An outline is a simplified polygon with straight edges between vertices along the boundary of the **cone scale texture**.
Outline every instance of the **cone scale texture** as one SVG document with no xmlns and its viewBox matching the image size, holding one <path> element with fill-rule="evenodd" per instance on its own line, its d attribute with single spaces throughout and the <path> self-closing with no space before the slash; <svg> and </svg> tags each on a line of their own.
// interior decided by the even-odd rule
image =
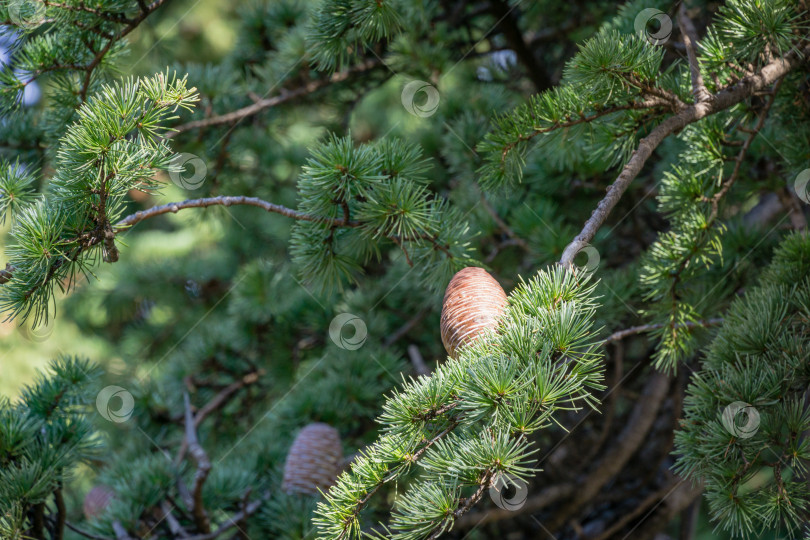
<svg viewBox="0 0 810 540">
<path fill-rule="evenodd" d="M 503 313 L 507 304 L 507 297 L 502 287 L 491 275 L 481 268 L 469 267 L 461 270 L 455 274 L 448 285 L 445 293 L 441 315 L 441 335 L 444 346 L 450 356 L 454 357 L 459 347 L 471 341 L 487 329 L 498 327 L 498 319 Z"/>
<path fill-rule="evenodd" d="M 300 431 L 292 445 L 286 459 L 282 488 L 287 493 L 300 493 L 310 495 L 317 495 L 319 489 L 325 491 L 334 484 L 339 472 L 342 455 L 342 448 L 339 433 L 335 428 L 323 423 L 313 423 L 306 426 Z"/>
</svg>

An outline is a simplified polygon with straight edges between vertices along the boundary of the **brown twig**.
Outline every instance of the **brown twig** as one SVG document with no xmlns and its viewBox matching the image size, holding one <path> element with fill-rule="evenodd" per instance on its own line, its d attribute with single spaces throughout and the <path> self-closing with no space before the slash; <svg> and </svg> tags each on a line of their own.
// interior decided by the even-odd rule
<svg viewBox="0 0 810 540">
<path fill-rule="evenodd" d="M 387 338 L 385 339 L 384 344 L 385 347 L 389 347 L 406 335 L 418 325 L 428 314 L 431 310 L 431 306 L 424 306 L 409 320 L 405 323 Z"/>
<path fill-rule="evenodd" d="M 184 391 L 185 419 L 185 437 L 187 441 L 189 452 L 197 463 L 191 494 L 190 506 L 197 528 L 204 533 L 210 533 L 210 521 L 203 504 L 202 495 L 203 486 L 211 469 L 211 463 L 205 451 L 199 442 L 194 422 L 188 393 Z"/>
<path fill-rule="evenodd" d="M 558 511 L 545 526 L 549 530 L 554 531 L 582 509 L 599 491 L 602 487 L 622 469 L 641 445 L 652 426 L 669 388 L 671 379 L 668 375 L 656 371 L 649 378 L 640 397 L 636 403 L 623 430 L 618 436 L 616 442 L 591 472 L 579 482 L 573 499 Z"/>
<path fill-rule="evenodd" d="M 725 110 L 775 83 L 793 69 L 806 61 L 810 52 L 810 46 L 806 46 L 800 52 L 792 51 L 764 66 L 760 72 L 746 77 L 716 93 L 709 102 L 698 102 L 665 119 L 640 141 L 637 148 L 618 176 L 583 227 L 581 231 L 564 250 L 559 264 L 570 268 L 577 253 L 587 245 L 593 238 L 632 181 L 638 176 L 642 168 L 653 152 L 669 135 L 709 115 Z"/>
<path fill-rule="evenodd" d="M 110 540 L 109 538 L 91 533 L 85 531 L 73 524 L 66 520 L 65 524 L 68 528 L 80 535 L 93 540 Z"/>
<path fill-rule="evenodd" d="M 518 246 L 525 251 L 529 251 L 530 249 L 528 243 L 525 239 L 519 237 L 498 214 L 486 197 L 482 194 L 481 199 L 484 208 L 503 232 Z"/>
<path fill-rule="evenodd" d="M 514 141 L 504 146 L 501 152 L 501 162 L 504 162 L 508 153 L 519 144 L 530 141 L 539 135 L 585 123 L 592 122 L 607 115 L 622 111 L 633 110 L 643 110 L 661 106 L 670 107 L 671 105 L 665 100 L 658 98 L 651 98 L 641 102 L 632 102 L 627 104 L 601 109 L 590 115 L 582 115 L 576 118 L 568 118 L 564 121 L 542 128 L 537 128 L 527 134 L 519 134 Z"/>
<path fill-rule="evenodd" d="M 407 351 L 412 364 L 417 375 L 427 375 L 431 373 L 431 371 L 425 362 L 418 347 L 414 344 L 410 344 L 407 348 Z"/>
<path fill-rule="evenodd" d="M 166 134 L 166 138 L 171 138 L 185 131 L 217 125 L 233 123 L 258 113 L 266 109 L 281 105 L 287 102 L 312 93 L 329 85 L 345 81 L 353 75 L 369 71 L 380 65 L 381 61 L 375 58 L 364 62 L 345 71 L 335 73 L 329 78 L 312 81 L 301 87 L 291 90 L 283 90 L 279 95 L 268 98 L 260 99 L 250 105 L 228 113 L 186 123 L 176 127 L 170 132 Z"/>
<path fill-rule="evenodd" d="M 461 499 L 459 508 L 444 518 L 438 527 L 431 535 L 427 537 L 427 540 L 434 540 L 446 532 L 447 520 L 450 519 L 453 523 L 468 512 L 472 507 L 476 503 L 482 498 L 484 493 L 490 486 L 495 472 L 493 468 L 488 468 L 485 471 L 479 483 L 477 490 L 469 497 L 465 499 Z"/>
<path fill-rule="evenodd" d="M 85 72 L 85 76 L 79 92 L 79 96 L 82 102 L 86 101 L 93 71 L 100 63 L 115 43 L 130 33 L 136 28 L 153 12 L 168 0 L 155 0 L 150 4 L 137 16 L 129 21 L 126 27 L 117 33 L 114 38 L 107 41 L 106 45 L 99 50 L 90 64 L 84 67 Z"/>
<path fill-rule="evenodd" d="M 698 102 L 705 102 L 710 100 L 711 95 L 706 89 L 700 69 L 700 65 L 697 56 L 697 33 L 694 24 L 687 14 L 685 1 L 681 1 L 679 8 L 678 18 L 678 22 L 687 54 L 689 64 L 694 98 Z"/>
<path fill-rule="evenodd" d="M 240 389 L 244 387 L 255 383 L 266 371 L 260 370 L 248 374 L 235 381 L 224 388 L 207 403 L 196 412 L 193 423 L 195 428 L 199 427 L 204 419 L 210 414 L 222 406 Z M 188 439 L 184 438 L 178 451 L 178 455 L 175 459 L 175 465 L 179 465 L 182 461 L 188 448 Z"/>
<path fill-rule="evenodd" d="M 269 494 L 266 494 L 265 496 L 245 506 L 245 509 L 235 514 L 213 532 L 189 537 L 188 540 L 214 540 L 229 530 L 236 526 L 245 519 L 256 512 L 261 506 L 268 497 L 269 499 Z"/>
<path fill-rule="evenodd" d="M 235 205 L 247 205 L 259 207 L 269 212 L 273 212 L 293 219 L 327 224 L 340 227 L 356 227 L 360 224 L 355 221 L 346 222 L 342 219 L 331 218 L 323 216 L 317 216 L 298 211 L 254 197 L 238 196 L 220 196 L 216 197 L 195 199 L 165 204 L 137 212 L 124 218 L 116 224 L 114 228 L 117 233 L 142 221 L 160 215 L 170 213 L 176 213 L 181 210 L 189 208 L 204 208 L 218 205 L 227 207 Z"/>
<path fill-rule="evenodd" d="M 619 341 L 629 336 L 646 332 L 657 329 L 663 328 L 666 324 L 657 323 L 659 324 L 649 324 L 632 327 L 615 332 L 609 336 L 604 341 L 605 344 Z M 676 328 L 689 328 L 710 327 L 722 324 L 723 320 L 722 318 L 709 319 L 709 320 L 690 322 L 675 325 Z"/>
<path fill-rule="evenodd" d="M 735 163 L 731 174 L 723 183 L 721 189 L 709 199 L 712 207 L 710 215 L 707 221 L 709 227 L 714 222 L 717 217 L 719 208 L 719 202 L 728 192 L 739 176 L 742 164 L 753 141 L 762 129 L 783 80 L 780 78 L 774 84 L 768 100 L 760 113 L 756 124 L 752 129 L 746 130 L 740 126 L 738 130 L 747 132 L 749 135 L 743 143 L 737 155 L 734 159 Z"/>
<path fill-rule="evenodd" d="M 460 530 L 472 528 L 492 522 L 513 518 L 518 514 L 528 513 L 533 514 L 563 499 L 571 496 L 575 492 L 576 486 L 572 483 L 555 485 L 548 487 L 537 495 L 526 499 L 525 503 L 517 510 L 498 508 L 493 508 L 480 512 L 467 514 L 456 521 L 455 527 Z"/>
</svg>

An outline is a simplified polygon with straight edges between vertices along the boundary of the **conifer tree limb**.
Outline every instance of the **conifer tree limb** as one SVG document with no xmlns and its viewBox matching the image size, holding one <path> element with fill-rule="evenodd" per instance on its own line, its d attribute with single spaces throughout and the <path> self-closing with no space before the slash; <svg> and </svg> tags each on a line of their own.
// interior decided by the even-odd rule
<svg viewBox="0 0 810 540">
<path fill-rule="evenodd" d="M 267 498 L 269 498 L 269 494 L 260 499 L 247 504 L 244 509 L 230 518 L 222 525 L 214 531 L 206 534 L 198 535 L 189 537 L 187 540 L 214 540 L 229 530 L 235 527 L 242 521 L 256 512 Z"/>
<path fill-rule="evenodd" d="M 246 205 L 259 207 L 267 211 L 277 213 L 298 220 L 309 221 L 341 227 L 359 227 L 359 222 L 321 216 L 317 216 L 301 212 L 254 197 L 238 196 L 218 196 L 218 197 L 194 199 L 171 203 L 136 212 L 120 220 L 114 227 L 116 234 L 144 220 L 164 214 L 171 213 L 176 213 L 181 210 L 189 208 L 204 208 L 212 206 L 219 206 Z"/>
<path fill-rule="evenodd" d="M 223 389 L 217 394 L 205 405 L 197 410 L 193 420 L 194 427 L 198 428 L 206 417 L 214 411 L 224 405 L 237 391 L 258 381 L 259 377 L 265 373 L 265 370 L 262 369 L 249 373 L 243 376 Z M 188 448 L 188 439 L 184 438 L 178 451 L 178 454 L 174 461 L 175 465 L 179 465 L 182 461 Z"/>
<path fill-rule="evenodd" d="M 535 513 L 553 504 L 574 494 L 576 487 L 573 483 L 551 485 L 539 494 L 528 498 L 520 509 L 504 508 L 492 508 L 485 511 L 467 514 L 456 521 L 455 528 L 461 530 L 468 529 L 489 523 L 513 518 L 518 514 Z"/>
<path fill-rule="evenodd" d="M 753 141 L 762 129 L 783 80 L 780 78 L 776 82 L 764 107 L 759 115 L 757 122 L 753 128 L 748 132 L 748 136 L 741 146 L 740 150 L 734 160 L 734 166 L 731 174 L 723 183 L 721 189 L 707 200 L 711 205 L 711 212 L 707 222 L 709 226 L 714 223 L 717 217 L 719 209 L 719 202 L 728 192 L 739 176 L 743 160 L 744 160 Z"/>
<path fill-rule="evenodd" d="M 171 138 L 185 131 L 217 125 L 233 123 L 258 113 L 266 109 L 281 105 L 298 98 L 311 94 L 320 89 L 349 79 L 356 74 L 367 72 L 381 65 L 381 61 L 375 58 L 367 60 L 349 69 L 335 73 L 328 78 L 312 81 L 305 85 L 292 90 L 282 89 L 279 95 L 261 99 L 250 105 L 228 113 L 186 123 L 175 127 L 172 132 L 166 133 L 166 138 Z"/>
<path fill-rule="evenodd" d="M 628 328 L 615 332 L 605 339 L 605 344 L 613 342 L 619 341 L 629 336 L 646 332 L 664 327 L 666 325 L 658 323 L 659 324 L 647 324 Z M 703 321 L 689 322 L 677 325 L 676 328 L 684 327 L 688 328 L 705 327 L 710 327 L 722 324 L 723 320 L 722 318 L 715 318 Z"/>
<path fill-rule="evenodd" d="M 190 507 L 197 527 L 201 532 L 206 533 L 210 532 L 210 521 L 203 504 L 202 495 L 203 486 L 207 478 L 212 466 L 207 454 L 199 442 L 194 423 L 188 393 L 184 391 L 185 420 L 186 438 L 189 451 L 194 458 L 197 464 L 197 469 L 194 476 L 193 488 L 191 495 Z"/>
<path fill-rule="evenodd" d="M 47 0 L 41 0 L 46 7 L 53 7 L 70 11 L 89 13 L 97 17 L 111 22 L 128 24 L 132 24 L 133 20 L 128 18 L 122 14 L 104 11 L 87 6 L 84 2 L 81 2 L 77 5 L 59 2 L 51 2 Z"/>
<path fill-rule="evenodd" d="M 89 539 L 94 540 L 111 540 L 106 537 L 98 535 L 93 534 L 86 531 L 73 524 L 69 521 L 66 521 L 66 526 L 73 531 L 82 536 Z"/>
<path fill-rule="evenodd" d="M 690 69 L 690 74 L 692 82 L 693 94 L 696 102 L 704 102 L 709 100 L 711 96 L 705 86 L 701 72 L 696 50 L 697 44 L 697 33 L 694 25 L 687 13 L 685 3 L 682 1 L 679 8 L 678 21 L 686 50 Z"/>
<path fill-rule="evenodd" d="M 668 136 L 705 117 L 727 109 L 773 84 L 792 70 L 806 61 L 810 52 L 810 46 L 805 46 L 801 52 L 791 51 L 784 56 L 774 60 L 763 67 L 759 72 L 750 75 L 714 94 L 708 102 L 698 102 L 665 119 L 652 130 L 647 136 L 640 140 L 638 146 L 612 185 L 607 188 L 607 195 L 601 200 L 581 231 L 565 249 L 561 257 L 560 264 L 566 267 L 571 266 L 577 253 L 589 243 L 614 208 L 629 185 L 637 176 L 654 151 Z"/>
<path fill-rule="evenodd" d="M 550 530 L 555 530 L 568 520 L 570 516 L 579 510 L 598 493 L 602 486 L 618 473 L 641 445 L 657 416 L 657 412 L 666 397 L 671 381 L 670 377 L 664 373 L 655 371 L 645 386 L 641 396 L 634 406 L 626 425 L 618 437 L 618 441 L 580 485 L 574 498 L 563 508 L 557 512 L 546 527 Z"/>
<path fill-rule="evenodd" d="M 147 5 L 145 9 L 142 8 L 140 14 L 128 22 L 127 26 L 113 36 L 102 49 L 97 52 L 93 60 L 90 64 L 84 67 L 85 72 L 85 76 L 78 95 L 83 103 L 87 100 L 87 94 L 90 86 L 92 74 L 95 69 L 100 63 L 115 43 L 119 41 L 130 33 L 136 28 L 152 13 L 169 0 L 154 0 L 151 4 Z"/>
<path fill-rule="evenodd" d="M 542 91 L 552 86 L 552 82 L 547 73 L 538 62 L 533 52 L 528 46 L 519 27 L 514 12 L 515 8 L 504 0 L 491 0 L 491 11 L 498 21 L 498 26 L 511 49 L 513 49 L 517 58 L 524 65 L 527 74 L 538 92 Z"/>
</svg>

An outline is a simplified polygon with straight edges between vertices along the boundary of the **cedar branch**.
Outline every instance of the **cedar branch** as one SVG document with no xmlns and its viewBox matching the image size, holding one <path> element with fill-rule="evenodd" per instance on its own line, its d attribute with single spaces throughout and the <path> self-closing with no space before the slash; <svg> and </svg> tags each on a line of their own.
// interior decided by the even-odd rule
<svg viewBox="0 0 810 540">
<path fill-rule="evenodd" d="M 608 187 L 606 196 L 602 199 L 584 225 L 581 231 L 564 250 L 559 263 L 566 267 L 572 266 L 574 258 L 593 238 L 632 181 L 636 178 L 653 152 L 668 136 L 705 117 L 727 109 L 773 84 L 807 60 L 810 50 L 810 46 L 806 46 L 801 52 L 791 51 L 784 56 L 774 60 L 762 68 L 759 72 L 750 75 L 714 94 L 710 101 L 695 103 L 662 121 L 647 136 L 640 140 L 637 148 L 612 185 Z"/>
</svg>

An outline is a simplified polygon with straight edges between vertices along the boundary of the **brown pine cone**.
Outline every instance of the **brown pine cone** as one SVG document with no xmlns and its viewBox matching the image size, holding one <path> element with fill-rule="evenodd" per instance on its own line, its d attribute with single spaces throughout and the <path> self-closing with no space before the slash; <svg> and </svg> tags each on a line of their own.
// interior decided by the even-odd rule
<svg viewBox="0 0 810 540">
<path fill-rule="evenodd" d="M 441 315 L 441 335 L 444 346 L 450 356 L 454 357 L 458 348 L 472 340 L 488 328 L 496 328 L 498 319 L 503 313 L 507 304 L 507 296 L 498 282 L 485 270 L 475 267 L 469 267 L 461 270 L 455 274 L 448 285 L 445 293 Z"/>
<path fill-rule="evenodd" d="M 91 519 L 101 515 L 114 497 L 114 491 L 109 486 L 103 485 L 96 485 L 86 495 L 83 502 L 83 511 L 86 518 Z"/>
<path fill-rule="evenodd" d="M 333 485 L 338 475 L 342 456 L 342 448 L 339 433 L 335 428 L 323 423 L 313 423 L 306 426 L 300 431 L 292 445 L 286 459 L 282 488 L 287 493 L 301 493 L 309 495 L 317 495 L 319 489 L 326 490 Z"/>
</svg>

